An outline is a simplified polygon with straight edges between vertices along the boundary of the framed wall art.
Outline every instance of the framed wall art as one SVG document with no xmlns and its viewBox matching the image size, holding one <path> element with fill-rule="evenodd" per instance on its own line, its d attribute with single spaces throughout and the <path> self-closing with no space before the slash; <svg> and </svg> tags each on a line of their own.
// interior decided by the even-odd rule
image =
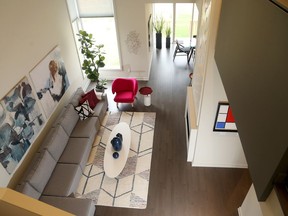
<svg viewBox="0 0 288 216">
<path fill-rule="evenodd" d="M 31 85 L 26 77 L 24 77 L 5 97 L 1 99 L 0 104 L 0 162 L 1 164 L 9 174 L 13 173 L 18 164 L 29 148 L 42 128 L 45 122 L 45 120 L 36 101 L 36 95 L 32 91 Z"/>
<path fill-rule="evenodd" d="M 60 49 L 57 45 L 31 72 L 30 71 L 30 76 L 38 98 L 43 109 L 46 117 L 48 118 L 54 110 L 62 97 L 65 93 L 69 86 L 69 81 L 65 67 L 64 62 L 61 56 Z"/>
<path fill-rule="evenodd" d="M 237 132 L 237 129 L 234 117 L 230 106 L 228 102 L 219 102 L 218 105 L 214 124 L 213 131 L 228 132 Z"/>
</svg>

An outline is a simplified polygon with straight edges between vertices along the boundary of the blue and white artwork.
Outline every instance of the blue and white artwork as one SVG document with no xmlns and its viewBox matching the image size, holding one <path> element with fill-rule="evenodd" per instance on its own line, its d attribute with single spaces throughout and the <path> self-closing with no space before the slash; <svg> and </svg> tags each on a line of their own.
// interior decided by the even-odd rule
<svg viewBox="0 0 288 216">
<path fill-rule="evenodd" d="M 38 98 L 46 116 L 48 118 L 54 110 L 65 93 L 69 86 L 69 82 L 65 67 L 64 62 L 61 56 L 60 49 L 57 45 L 31 72 L 30 76 L 35 89 L 37 93 Z"/>
<path fill-rule="evenodd" d="M 31 86 L 27 78 L 25 77 L 1 100 L 0 105 L 0 162 L 1 164 L 9 174 L 13 173 L 18 164 L 21 160 L 39 132 L 44 125 L 45 121 L 34 96 Z"/>
</svg>

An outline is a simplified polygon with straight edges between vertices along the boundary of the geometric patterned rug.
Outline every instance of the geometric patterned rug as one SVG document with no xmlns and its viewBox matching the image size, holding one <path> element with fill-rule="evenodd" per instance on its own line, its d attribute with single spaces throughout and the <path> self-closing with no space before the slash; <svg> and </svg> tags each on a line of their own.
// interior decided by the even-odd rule
<svg viewBox="0 0 288 216">
<path fill-rule="evenodd" d="M 83 198 L 93 199 L 96 205 L 145 209 L 147 204 L 150 170 L 152 154 L 154 130 L 156 117 L 156 113 L 152 112 L 107 112 L 107 113 L 102 123 L 101 128 L 95 140 L 89 159 L 77 190 L 76 197 Z M 110 145 L 109 136 L 115 125 L 120 122 L 125 122 L 130 126 L 131 132 L 131 143 L 129 155 L 123 171 L 115 178 L 110 178 L 106 176 L 103 168 L 103 164 L 105 149 L 107 144 Z"/>
</svg>

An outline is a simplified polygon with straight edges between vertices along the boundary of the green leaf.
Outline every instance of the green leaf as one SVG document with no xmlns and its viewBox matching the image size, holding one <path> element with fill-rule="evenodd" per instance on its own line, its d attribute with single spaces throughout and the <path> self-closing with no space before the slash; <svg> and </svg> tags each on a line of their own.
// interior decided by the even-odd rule
<svg viewBox="0 0 288 216">
<path fill-rule="evenodd" d="M 82 53 L 84 55 L 84 59 L 82 63 L 82 69 L 90 80 L 93 81 L 98 81 L 99 77 L 98 67 L 104 67 L 105 65 L 104 61 L 106 57 L 102 55 L 106 53 L 101 50 L 105 46 L 102 44 L 95 44 L 95 41 L 92 34 L 88 34 L 86 31 L 82 30 L 81 29 L 77 35 L 78 36 L 78 40 L 81 44 L 80 51 L 81 49 L 81 55 Z M 96 61 L 94 60 L 99 59 Z"/>
</svg>

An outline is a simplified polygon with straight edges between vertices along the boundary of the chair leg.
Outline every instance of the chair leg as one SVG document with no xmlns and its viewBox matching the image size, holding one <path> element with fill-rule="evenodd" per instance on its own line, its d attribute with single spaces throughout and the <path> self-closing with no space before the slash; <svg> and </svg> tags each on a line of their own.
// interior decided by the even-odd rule
<svg viewBox="0 0 288 216">
<path fill-rule="evenodd" d="M 173 57 L 173 63 L 174 61 L 176 56 L 177 50 L 178 49 L 175 49 Z"/>
<path fill-rule="evenodd" d="M 193 61 L 194 62 L 195 61 L 196 49 L 194 47 L 192 55 Z"/>
<path fill-rule="evenodd" d="M 193 54 L 193 50 L 195 49 L 191 48 L 189 53 L 187 53 L 187 58 L 189 64 L 191 58 Z"/>
<path fill-rule="evenodd" d="M 194 48 L 192 48 L 189 54 L 189 59 L 188 64 L 190 61 L 191 57 L 192 57 L 194 52 Z"/>
</svg>

